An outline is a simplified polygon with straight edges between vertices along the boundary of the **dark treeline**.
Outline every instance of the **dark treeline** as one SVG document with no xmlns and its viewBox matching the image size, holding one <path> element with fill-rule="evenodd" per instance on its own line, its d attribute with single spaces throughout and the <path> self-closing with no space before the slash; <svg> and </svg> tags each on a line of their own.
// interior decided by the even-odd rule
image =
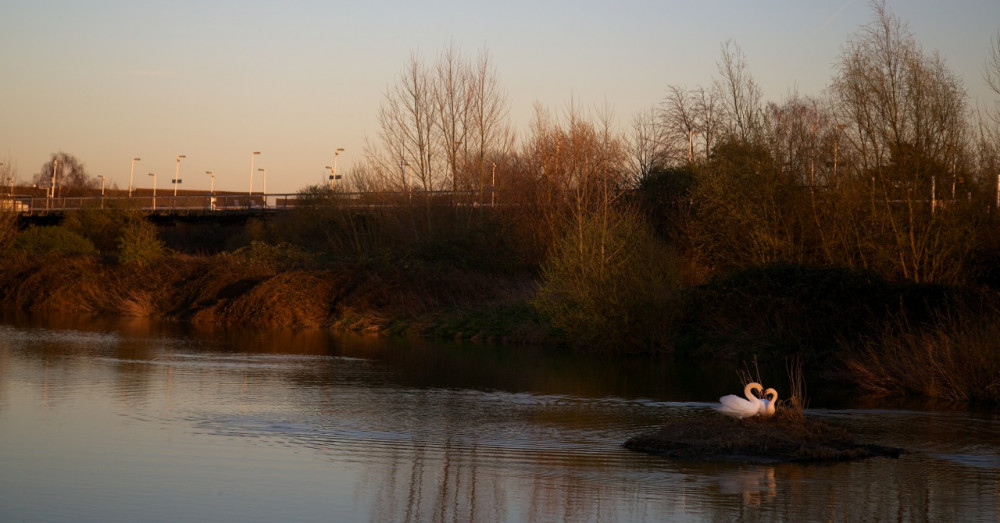
<svg viewBox="0 0 1000 523">
<path fill-rule="evenodd" d="M 672 353 L 695 357 L 759 359 L 777 365 L 790 358 L 872 390 L 970 400 L 1000 401 L 1000 247 L 997 175 L 1000 171 L 1000 37 L 985 70 L 999 105 L 971 109 L 962 84 L 939 57 L 922 49 L 906 26 L 881 4 L 873 4 L 874 17 L 844 44 L 827 91 L 821 98 L 791 94 L 784 101 L 766 102 L 737 43 L 723 42 L 717 76 L 699 88 L 669 86 L 659 104 L 635 117 L 629 133 L 618 132 L 612 109 L 585 110 L 574 102 L 555 113 L 539 106 L 526 134 L 516 140 L 507 115 L 507 102 L 487 53 L 471 60 L 453 45 L 445 48 L 429 66 L 414 54 L 379 109 L 379 133 L 358 165 L 337 186 L 305 187 L 296 210 L 234 230 L 151 229 L 136 211 L 80 212 L 53 232 L 0 227 L 6 255 L 0 285 L 5 301 L 41 308 L 73 307 L 52 299 L 53 278 L 37 253 L 63 251 L 79 270 L 104 270 L 102 311 L 162 315 L 200 321 L 245 321 L 419 332 L 426 335 L 547 341 L 605 353 Z M 79 278 L 63 292 L 78 298 Z"/>
</svg>

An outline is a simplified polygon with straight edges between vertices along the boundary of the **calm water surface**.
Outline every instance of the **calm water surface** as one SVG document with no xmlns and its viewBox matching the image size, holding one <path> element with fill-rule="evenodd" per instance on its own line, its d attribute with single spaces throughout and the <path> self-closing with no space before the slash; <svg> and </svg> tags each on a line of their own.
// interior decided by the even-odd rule
<svg viewBox="0 0 1000 523">
<path fill-rule="evenodd" d="M 5 318 L 0 327 L 0 521 L 699 521 L 703 520 L 790 521 L 1000 521 L 1000 417 L 998 413 L 951 406 L 885 405 L 814 397 L 809 415 L 843 425 L 864 441 L 910 449 L 902 458 L 829 465 L 756 465 L 679 463 L 631 452 L 619 446 L 626 439 L 667 419 L 712 416 L 711 403 L 738 385 L 734 370 L 698 369 L 663 361 L 637 361 L 625 367 L 576 356 L 540 354 L 538 350 L 353 339 L 318 333 L 258 333 L 241 330 L 194 331 L 190 326 L 65 319 Z"/>
</svg>

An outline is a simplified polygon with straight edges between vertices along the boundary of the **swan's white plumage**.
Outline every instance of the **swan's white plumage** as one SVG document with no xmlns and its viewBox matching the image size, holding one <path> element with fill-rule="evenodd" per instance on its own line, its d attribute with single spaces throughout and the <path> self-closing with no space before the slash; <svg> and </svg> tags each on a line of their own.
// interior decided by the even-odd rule
<svg viewBox="0 0 1000 523">
<path fill-rule="evenodd" d="M 774 415 L 776 411 L 776 403 L 778 399 L 778 394 L 776 390 L 772 388 L 768 388 L 763 393 L 763 398 L 760 400 L 761 404 L 759 412 L 761 416 L 769 417 Z"/>
<path fill-rule="evenodd" d="M 745 386 L 744 394 L 746 399 L 740 397 L 736 395 L 727 395 L 720 398 L 720 405 L 715 409 L 720 413 L 740 419 L 751 417 L 758 414 L 764 406 L 762 401 L 752 394 L 755 389 L 759 394 L 763 389 L 762 385 L 755 382 L 751 382 Z"/>
</svg>

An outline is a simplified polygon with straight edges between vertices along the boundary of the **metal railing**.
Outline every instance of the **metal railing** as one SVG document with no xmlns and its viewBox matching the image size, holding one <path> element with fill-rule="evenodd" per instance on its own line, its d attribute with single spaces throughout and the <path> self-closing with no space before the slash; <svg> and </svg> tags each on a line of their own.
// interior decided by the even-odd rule
<svg viewBox="0 0 1000 523">
<path fill-rule="evenodd" d="M 0 211 L 7 210 L 30 214 L 56 213 L 75 210 L 130 207 L 150 212 L 237 212 L 272 210 L 282 210 L 325 202 L 347 207 L 405 207 L 411 205 L 427 205 L 480 206 L 475 191 L 385 191 L 381 192 L 338 192 L 316 195 L 297 193 L 246 194 L 230 193 L 165 195 L 135 194 L 131 197 L 118 195 L 94 196 L 68 196 L 56 197 L 17 195 L 0 195 Z M 492 206 L 492 199 L 487 196 L 486 206 Z"/>
<path fill-rule="evenodd" d="M 0 195 L 0 209 L 32 214 L 50 212 L 61 212 L 73 210 L 111 208 L 132 207 L 152 212 L 209 211 L 239 211 L 269 209 L 283 209 L 296 204 L 298 194 L 244 194 L 162 195 L 105 196 L 87 196 L 45 197 L 14 195 Z"/>
</svg>

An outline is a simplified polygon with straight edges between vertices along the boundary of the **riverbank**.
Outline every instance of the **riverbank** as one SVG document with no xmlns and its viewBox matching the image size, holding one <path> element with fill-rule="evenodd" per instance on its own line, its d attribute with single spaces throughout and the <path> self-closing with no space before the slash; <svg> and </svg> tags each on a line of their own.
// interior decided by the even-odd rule
<svg viewBox="0 0 1000 523">
<path fill-rule="evenodd" d="M 208 324 L 244 325 L 266 328 L 327 328 L 377 335 L 412 336 L 463 341 L 573 347 L 573 340 L 548 323 L 535 307 L 536 282 L 532 276 L 472 270 L 414 260 L 390 259 L 315 263 L 274 246 L 255 244 L 237 251 L 201 256 L 173 253 L 146 264 L 121 264 L 94 254 L 61 254 L 46 257 L 9 253 L 0 264 L 0 302 L 18 310 L 144 317 Z M 674 303 L 677 310 L 665 311 L 671 344 L 659 351 L 698 361 L 730 362 L 734 367 L 752 359 L 771 369 L 771 379 L 783 380 L 786 361 L 797 359 L 806 375 L 847 388 L 896 396 L 922 396 L 958 401 L 1000 402 L 1000 308 L 995 294 L 930 285 L 892 284 L 868 273 L 843 269 L 779 265 L 756 268 L 682 289 Z"/>
<path fill-rule="evenodd" d="M 24 256 L 8 256 L 0 265 L 0 298 L 5 304 L 21 310 L 37 312 L 58 312 L 147 317 L 194 322 L 281 328 L 333 328 L 374 334 L 429 335 L 469 340 L 517 343 L 542 341 L 546 335 L 525 304 L 533 291 L 533 282 L 527 277 L 508 277 L 457 270 L 444 271 L 418 264 L 382 265 L 342 263 L 321 267 L 289 266 L 250 250 L 239 253 L 207 256 L 172 255 L 143 266 L 106 263 L 99 256 L 87 254 L 66 255 L 46 260 Z"/>
</svg>

